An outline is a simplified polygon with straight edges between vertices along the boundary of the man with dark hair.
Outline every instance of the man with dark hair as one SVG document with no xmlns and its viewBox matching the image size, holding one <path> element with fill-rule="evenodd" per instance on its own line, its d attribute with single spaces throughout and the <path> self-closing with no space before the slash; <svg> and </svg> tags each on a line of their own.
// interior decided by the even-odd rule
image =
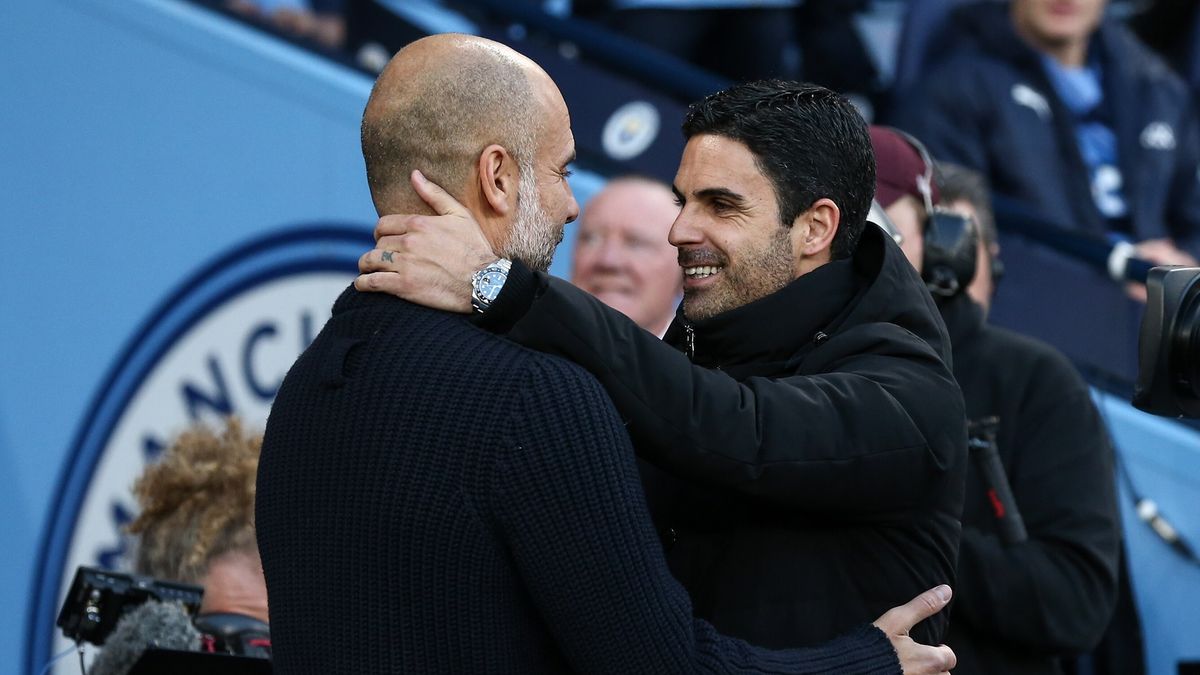
<svg viewBox="0 0 1200 675">
<path fill-rule="evenodd" d="M 1065 357 L 1046 344 L 986 323 L 983 310 L 965 291 L 965 282 L 948 296 L 940 285 L 935 296 L 953 344 L 953 372 L 963 391 L 971 432 L 972 461 L 968 470 L 954 614 L 947 639 L 960 657 L 955 672 L 964 675 L 1054 675 L 1064 672 L 1062 658 L 1085 652 L 1099 642 L 1115 605 L 1120 534 L 1110 441 L 1088 388 Z M 877 198 L 891 217 L 904 196 L 916 203 L 925 202 L 921 180 L 929 171 L 916 147 L 892 129 L 871 127 L 878 163 Z M 926 265 L 925 218 L 923 211 L 919 220 L 893 219 L 904 240 L 920 243 L 908 249 L 912 265 L 921 272 Z M 948 202 L 966 180 L 952 173 L 955 192 L 931 192 L 932 204 Z M 927 259 L 945 260 L 944 251 Z M 1023 527 L 1012 526 L 1019 514 Z"/>
<path fill-rule="evenodd" d="M 725 138 L 746 145 L 774 189 L 781 225 L 789 229 L 794 220 L 822 197 L 830 197 L 841 210 L 841 225 L 834 235 L 830 248 L 832 259 L 847 258 L 853 253 L 870 207 L 875 171 L 874 158 L 869 144 L 864 145 L 858 132 L 862 124 L 861 118 L 837 93 L 816 85 L 767 80 L 745 83 L 712 95 L 690 108 L 682 127 L 685 138 L 707 135 Z M 780 114 L 783 110 L 795 112 L 794 117 Z M 803 152 L 798 156 L 790 153 L 791 148 Z"/>
<path fill-rule="evenodd" d="M 965 467 L 965 426 L 961 397 L 948 368 L 948 340 L 930 296 L 895 244 L 864 222 L 874 188 L 874 161 L 865 122 L 845 99 L 820 87 L 771 80 L 734 86 L 693 105 L 685 123 L 686 145 L 673 186 L 682 208 L 669 234 L 685 278 L 683 308 L 662 342 L 583 292 L 513 260 L 500 289 L 481 310 L 480 325 L 530 348 L 567 357 L 597 377 L 625 420 L 644 468 L 647 493 L 673 573 L 693 596 L 697 613 L 730 634 L 773 647 L 817 644 L 921 589 L 953 579 Z M 484 249 L 465 209 L 439 191 L 417 183 L 417 191 L 441 216 L 391 216 L 380 218 L 378 248 L 362 257 L 359 289 L 385 291 L 445 310 L 470 311 L 471 275 L 498 254 Z M 938 642 L 946 625 L 942 617 L 913 631 L 923 641 Z"/>
<path fill-rule="evenodd" d="M 270 601 L 275 673 L 529 673 L 840 672 L 880 675 L 945 672 L 954 664 L 949 649 L 916 645 L 906 634 L 911 625 L 944 605 L 950 589 L 941 587 L 878 620 L 879 631 L 862 621 L 833 643 L 802 650 L 768 651 L 722 635 L 694 615 L 687 594 L 670 575 L 646 511 L 628 436 L 603 391 L 582 369 L 562 359 L 521 348 L 470 325 L 465 317 L 348 288 L 319 336 L 290 369 L 274 402 L 265 435 L 257 485 L 258 538 Z M 445 34 L 421 39 L 398 53 L 377 81 L 363 116 L 363 144 L 373 199 L 381 215 L 414 205 L 416 196 L 396 182 L 408 177 L 432 191 L 423 176 L 395 165 L 441 148 L 436 168 L 464 204 L 456 214 L 470 219 L 472 236 L 486 247 L 543 267 L 542 250 L 579 211 L 564 175 L 575 150 L 567 110 L 555 83 L 533 62 L 500 44 L 475 37 Z M 505 265 L 489 265 L 475 282 L 480 302 L 496 291 Z M 522 127 L 502 123 L 516 104 L 529 106 Z M 415 139 L 392 133 L 408 125 L 423 126 L 430 135 Z M 425 231 L 434 248 L 449 239 L 445 233 Z M 519 91 L 524 103 L 505 101 L 502 91 Z M 893 565 L 922 564 L 901 556 Z"/>
</svg>

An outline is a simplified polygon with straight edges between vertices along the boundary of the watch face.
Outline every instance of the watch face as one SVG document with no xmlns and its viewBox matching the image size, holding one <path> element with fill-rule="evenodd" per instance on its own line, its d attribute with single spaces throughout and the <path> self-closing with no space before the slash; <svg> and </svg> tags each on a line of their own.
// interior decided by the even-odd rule
<svg viewBox="0 0 1200 675">
<path fill-rule="evenodd" d="M 497 270 L 488 270 L 481 276 L 479 287 L 479 291 L 482 296 L 490 301 L 494 300 L 499 294 L 506 280 L 507 275 L 503 271 Z"/>
</svg>

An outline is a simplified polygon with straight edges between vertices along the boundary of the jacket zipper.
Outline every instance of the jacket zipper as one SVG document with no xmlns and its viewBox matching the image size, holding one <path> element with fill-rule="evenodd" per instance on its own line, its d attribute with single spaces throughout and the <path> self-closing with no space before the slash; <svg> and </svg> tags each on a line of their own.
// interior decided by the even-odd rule
<svg viewBox="0 0 1200 675">
<path fill-rule="evenodd" d="M 694 360 L 695 350 L 695 334 L 693 326 L 688 322 L 684 322 L 685 338 L 685 346 L 686 352 L 690 360 Z"/>
</svg>

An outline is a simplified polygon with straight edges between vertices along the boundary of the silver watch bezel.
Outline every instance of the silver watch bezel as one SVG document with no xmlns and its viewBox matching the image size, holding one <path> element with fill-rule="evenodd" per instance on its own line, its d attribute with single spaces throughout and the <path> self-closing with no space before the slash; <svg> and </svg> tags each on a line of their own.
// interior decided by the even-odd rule
<svg viewBox="0 0 1200 675">
<path fill-rule="evenodd" d="M 499 258 L 476 271 L 472 277 L 472 306 L 475 312 L 482 313 L 487 310 L 499 295 L 503 286 L 503 282 L 496 288 L 494 294 L 490 296 L 484 293 L 482 288 L 484 279 L 489 273 L 499 273 L 503 275 L 506 281 L 511 268 L 511 261 L 504 258 Z"/>
</svg>

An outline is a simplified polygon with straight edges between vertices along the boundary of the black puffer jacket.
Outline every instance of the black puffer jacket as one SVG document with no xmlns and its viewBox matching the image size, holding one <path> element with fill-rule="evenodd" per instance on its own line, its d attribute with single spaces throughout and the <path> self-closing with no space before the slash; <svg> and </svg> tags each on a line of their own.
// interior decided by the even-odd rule
<svg viewBox="0 0 1200 675">
<path fill-rule="evenodd" d="M 929 295 L 897 246 L 870 226 L 852 259 L 831 263 L 801 277 L 775 294 L 690 327 L 695 351 L 687 354 L 688 328 L 678 321 L 662 342 L 582 291 L 518 265 L 482 324 L 526 346 L 572 359 L 597 377 L 624 418 L 639 456 L 659 469 L 646 477 L 647 491 L 674 573 L 693 596 L 696 613 L 728 633 L 768 647 L 799 646 L 819 643 L 938 584 L 952 582 L 959 539 L 966 453 L 963 402 L 948 367 L 950 341 Z M 947 618 L 940 616 L 915 630 L 916 640 L 940 642 Z"/>
<path fill-rule="evenodd" d="M 953 623 L 947 641 L 959 656 L 955 673 L 963 675 L 1032 675 L 1064 672 L 1057 657 L 1083 653 L 1097 644 L 1107 626 L 1116 601 L 1118 555 L 1121 537 L 1113 475 L 1113 455 L 1108 436 L 1087 386 L 1066 359 L 1046 344 L 984 323 L 982 309 L 963 294 L 941 308 L 954 345 L 955 374 L 963 390 L 970 419 L 998 417 L 996 444 L 1029 537 L 1025 542 L 1007 545 L 1002 541 L 980 471 L 974 462 L 969 466 Z"/>
</svg>

